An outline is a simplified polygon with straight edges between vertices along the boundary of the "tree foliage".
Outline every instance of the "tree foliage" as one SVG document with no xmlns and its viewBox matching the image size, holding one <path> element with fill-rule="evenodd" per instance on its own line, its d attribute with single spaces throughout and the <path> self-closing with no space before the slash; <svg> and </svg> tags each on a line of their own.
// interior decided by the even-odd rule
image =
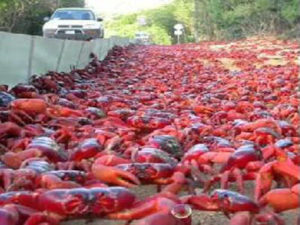
<svg viewBox="0 0 300 225">
<path fill-rule="evenodd" d="M 35 0 L 22 0 L 24 1 L 18 0 L 1 0 L 0 3 L 0 29 L 3 30 L 9 31 L 11 32 L 16 25 L 21 19 L 24 16 L 29 13 L 31 7 L 37 6 L 35 5 L 39 3 L 39 1 Z"/>
<path fill-rule="evenodd" d="M 202 35 L 209 39 L 230 39 L 246 37 L 252 35 L 258 35 L 267 33 L 276 34 L 281 34 L 285 33 L 289 34 L 291 30 L 295 29 L 299 24 L 300 14 L 299 0 L 229 0 L 225 1 L 219 0 L 195 0 L 200 2 L 202 10 L 206 11 L 206 15 L 202 17 L 201 21 Z"/>
<path fill-rule="evenodd" d="M 59 3 L 59 7 L 84 7 L 85 3 L 85 1 L 83 0 L 60 0 Z"/>
<path fill-rule="evenodd" d="M 56 8 L 61 7 L 84 7 L 84 0 L 0 0 L 0 30 L 4 31 L 21 33 L 30 34 L 41 34 L 42 30 L 42 26 L 44 22 L 43 18 L 50 15 Z"/>
</svg>

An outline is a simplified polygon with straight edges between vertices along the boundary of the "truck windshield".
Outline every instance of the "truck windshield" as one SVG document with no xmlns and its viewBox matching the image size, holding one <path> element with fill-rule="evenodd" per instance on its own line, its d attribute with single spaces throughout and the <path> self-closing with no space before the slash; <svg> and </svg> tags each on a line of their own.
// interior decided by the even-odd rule
<svg viewBox="0 0 300 225">
<path fill-rule="evenodd" d="M 59 10 L 55 12 L 51 18 L 51 19 L 64 20 L 95 20 L 95 16 L 94 15 L 91 11 L 85 10 Z"/>
</svg>

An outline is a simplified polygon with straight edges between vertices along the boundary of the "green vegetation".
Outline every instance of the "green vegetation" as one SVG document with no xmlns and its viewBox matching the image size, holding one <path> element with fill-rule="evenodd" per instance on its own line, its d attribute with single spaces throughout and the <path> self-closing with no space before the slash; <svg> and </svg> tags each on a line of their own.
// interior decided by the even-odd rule
<svg viewBox="0 0 300 225">
<path fill-rule="evenodd" d="M 196 0 L 200 6 L 199 14 L 203 15 L 199 20 L 199 27 L 203 28 L 202 36 L 203 35 L 207 34 L 209 39 L 230 39 L 241 38 L 253 35 L 270 34 L 276 35 L 281 34 L 285 34 L 292 36 L 291 32 L 299 29 L 300 13 L 299 0 L 229 0 L 225 1 L 219 0 Z"/>
<path fill-rule="evenodd" d="M 300 36 L 300 5 L 299 0 L 205 0 L 174 0 L 171 4 L 163 6 L 159 8 L 144 11 L 134 14 L 121 16 L 107 23 L 106 26 L 110 34 L 126 36 L 133 38 L 136 31 L 148 31 L 152 36 L 155 42 L 159 44 L 168 44 L 177 42 L 173 32 L 173 26 L 177 23 L 182 23 L 185 27 L 185 34 L 182 41 L 189 42 L 197 40 L 228 40 L 242 38 L 254 35 L 270 34 L 284 36 L 291 38 L 295 38 Z M 147 18 L 147 25 L 143 26 L 139 26 L 138 19 L 141 15 Z"/>
<path fill-rule="evenodd" d="M 84 0 L 60 0 L 59 3 L 59 7 L 84 7 L 85 3 Z"/>
</svg>

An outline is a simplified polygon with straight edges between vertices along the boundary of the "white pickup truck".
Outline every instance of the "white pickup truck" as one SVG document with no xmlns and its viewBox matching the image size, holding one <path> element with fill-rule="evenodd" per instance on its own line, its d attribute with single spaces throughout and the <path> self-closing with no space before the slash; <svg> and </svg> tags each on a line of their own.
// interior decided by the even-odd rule
<svg viewBox="0 0 300 225">
<path fill-rule="evenodd" d="M 46 22 L 43 27 L 43 36 L 46 38 L 74 39 L 79 40 L 89 40 L 99 38 L 104 38 L 104 29 L 101 23 L 102 18 L 97 18 L 95 14 L 92 10 L 83 8 L 61 8 L 56 10 L 50 18 L 48 17 L 44 18 L 45 22 Z"/>
</svg>

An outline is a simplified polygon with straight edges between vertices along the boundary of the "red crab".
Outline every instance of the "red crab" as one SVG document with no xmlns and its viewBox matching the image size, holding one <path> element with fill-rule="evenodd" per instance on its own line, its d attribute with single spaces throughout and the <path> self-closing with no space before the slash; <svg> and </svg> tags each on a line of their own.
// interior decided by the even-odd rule
<svg viewBox="0 0 300 225">
<path fill-rule="evenodd" d="M 17 224 L 32 225 L 42 224 L 49 225 L 59 225 L 58 221 L 54 219 L 42 214 L 35 210 L 21 205 L 11 204 L 7 204 L 7 205 L 0 207 L 0 224 L 3 225 L 19 225 Z"/>
<path fill-rule="evenodd" d="M 149 197 L 141 201 L 136 202 L 131 208 L 124 211 L 119 212 L 110 214 L 107 216 L 111 219 L 126 220 L 139 220 L 136 224 L 143 225 L 167 224 L 174 225 L 191 225 L 191 218 L 192 210 L 188 205 L 182 204 L 178 198 L 172 194 L 167 192 L 162 192 L 154 196 Z"/>
<path fill-rule="evenodd" d="M 69 217 L 81 218 L 91 214 L 97 217 L 102 217 L 108 214 L 121 211 L 131 207 L 135 201 L 135 195 L 127 189 L 119 187 L 113 187 L 109 188 L 103 187 L 105 188 L 94 188 L 88 189 L 84 188 L 64 189 L 56 189 L 38 192 L 8 192 L 4 194 L 0 194 L 0 203 L 5 205 L 12 203 L 23 205 L 42 212 L 46 212 L 45 217 L 48 213 L 54 220 L 62 220 Z"/>
<path fill-rule="evenodd" d="M 6 164 L 13 168 L 19 168 L 22 162 L 27 159 L 32 158 L 41 157 L 45 157 L 48 159 L 53 162 L 66 161 L 67 159 L 67 155 L 54 140 L 48 137 L 39 137 L 32 140 L 32 141 L 27 147 L 25 151 L 14 153 L 12 152 L 8 152 L 2 156 L 1 155 L 1 160 Z"/>
<path fill-rule="evenodd" d="M 176 165 L 177 164 L 177 160 L 171 156 L 171 155 L 166 152 L 159 149 L 147 147 L 145 147 L 139 150 L 138 148 L 133 152 L 131 157 L 134 162 L 145 163 L 167 163 L 172 165 Z"/>
<path fill-rule="evenodd" d="M 300 168 L 298 165 L 294 164 L 292 160 L 287 158 L 284 157 L 278 160 L 275 160 L 266 164 L 260 169 L 256 178 L 255 199 L 258 200 L 264 194 L 265 194 L 271 190 L 273 180 L 276 180 L 280 182 L 283 182 L 285 186 L 290 187 L 291 187 L 300 181 Z"/>
<path fill-rule="evenodd" d="M 83 159 L 88 159 L 93 157 L 103 150 L 103 146 L 100 144 L 96 138 L 91 138 L 83 141 L 72 153 L 70 157 L 70 160 L 75 161 L 80 161 Z"/>
<path fill-rule="evenodd" d="M 241 193 L 245 192 L 244 191 L 244 190 L 243 179 L 244 181 L 242 170 L 245 169 L 251 172 L 256 171 L 258 171 L 262 165 L 262 154 L 260 150 L 258 149 L 253 145 L 244 145 L 239 148 L 233 153 L 231 155 L 228 160 L 221 169 L 220 171 L 220 175 L 217 175 L 217 177 L 213 177 L 209 183 L 207 188 L 212 184 L 211 182 L 215 181 L 218 176 L 221 180 L 221 188 L 223 189 L 227 189 L 228 187 L 228 182 L 230 178 L 230 175 L 234 177 L 238 183 L 239 188 Z"/>
<path fill-rule="evenodd" d="M 33 122 L 33 117 L 39 114 L 41 114 L 46 113 L 47 107 L 47 103 L 42 99 L 38 99 L 32 98 L 34 99 L 29 99 L 23 98 L 25 99 L 17 99 L 11 102 L 10 105 L 11 111 L 9 115 L 14 116 L 13 120 L 21 124 L 27 124 L 23 121 L 26 121 Z"/>
<path fill-rule="evenodd" d="M 184 203 L 191 204 L 193 208 L 198 210 L 217 211 L 222 211 L 227 215 L 230 213 L 234 213 L 242 211 L 248 211 L 252 213 L 259 213 L 260 209 L 259 205 L 248 197 L 232 191 L 221 189 L 216 189 L 209 195 L 203 194 L 197 195 L 185 196 L 182 198 Z"/>
</svg>

